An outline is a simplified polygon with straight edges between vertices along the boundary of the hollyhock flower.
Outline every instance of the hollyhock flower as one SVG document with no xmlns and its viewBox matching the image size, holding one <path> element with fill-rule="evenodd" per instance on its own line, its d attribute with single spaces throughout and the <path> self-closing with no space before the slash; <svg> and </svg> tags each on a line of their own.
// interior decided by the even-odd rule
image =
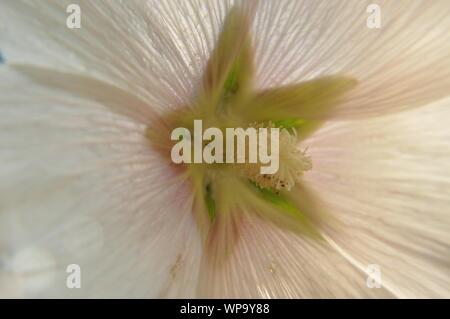
<svg viewBox="0 0 450 319">
<path fill-rule="evenodd" d="M 450 213 L 449 139 L 450 135 L 450 25 L 448 1 L 377 1 L 382 13 L 381 29 L 366 26 L 368 1 L 353 1 L 76 1 L 81 11 L 81 28 L 66 27 L 68 1 L 7 1 L 0 3 L 0 128 L 0 297 L 251 297 L 278 298 L 321 297 L 450 297 Z M 280 170 L 273 176 L 261 176 L 258 165 L 199 164 L 177 165 L 170 160 L 170 131 L 178 126 L 191 126 L 193 119 L 202 119 L 206 126 L 280 127 Z M 80 271 L 82 287 L 70 289 L 69 275 L 72 268 Z M 370 287 L 371 264 L 381 272 L 381 287 Z"/>
</svg>

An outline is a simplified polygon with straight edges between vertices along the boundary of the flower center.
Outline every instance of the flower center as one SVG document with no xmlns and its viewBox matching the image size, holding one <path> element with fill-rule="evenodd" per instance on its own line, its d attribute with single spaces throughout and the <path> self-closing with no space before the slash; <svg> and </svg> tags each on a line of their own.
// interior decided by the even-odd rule
<svg viewBox="0 0 450 319">
<path fill-rule="evenodd" d="M 246 178 L 261 188 L 268 188 L 274 191 L 286 190 L 290 191 L 298 179 L 302 176 L 304 171 L 311 169 L 311 159 L 305 155 L 306 151 L 301 151 L 298 147 L 297 131 L 293 128 L 276 127 L 273 122 L 249 123 L 246 128 L 240 127 L 235 128 L 225 127 L 219 119 L 215 118 L 206 122 L 213 122 L 222 126 L 218 127 L 209 127 L 203 130 L 203 120 L 194 120 L 194 126 L 178 127 L 171 131 L 171 139 L 177 143 L 171 147 L 171 159 L 176 164 L 203 164 L 202 169 L 209 170 L 226 170 L 242 178 Z"/>
<path fill-rule="evenodd" d="M 303 209 L 298 194 L 292 195 L 292 191 L 304 173 L 312 168 L 312 162 L 306 151 L 299 148 L 299 139 L 316 129 L 332 110 L 342 95 L 356 85 L 356 79 L 340 76 L 331 76 L 282 87 L 259 90 L 255 88 L 254 60 L 249 30 L 250 18 L 246 12 L 233 8 L 225 20 L 220 36 L 205 68 L 203 78 L 192 104 L 163 117 L 147 134 L 154 146 L 170 157 L 173 166 L 183 168 L 192 183 L 195 194 L 194 210 L 205 233 L 216 241 L 220 236 L 214 230 L 231 234 L 227 225 L 235 223 L 235 212 L 251 209 L 286 227 L 307 234 L 317 235 L 310 213 Z M 244 146 L 229 141 L 228 129 L 240 129 L 245 132 L 267 130 L 265 135 L 252 140 L 250 136 L 244 136 Z M 264 171 L 270 159 L 276 160 L 275 171 Z M 201 121 L 204 131 L 196 135 L 196 121 Z M 183 134 L 173 134 L 174 130 L 183 128 Z M 179 160 L 172 161 L 174 153 Z M 215 137 L 208 133 L 217 132 Z M 201 161 L 206 158 L 213 160 Z"/>
</svg>

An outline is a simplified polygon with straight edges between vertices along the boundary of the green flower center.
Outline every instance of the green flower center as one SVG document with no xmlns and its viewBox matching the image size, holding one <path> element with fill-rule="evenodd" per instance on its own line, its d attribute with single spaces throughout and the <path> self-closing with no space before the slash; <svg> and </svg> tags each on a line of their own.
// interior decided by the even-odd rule
<svg viewBox="0 0 450 319">
<path fill-rule="evenodd" d="M 167 114 L 163 121 L 168 129 L 164 131 L 153 131 L 149 129 L 148 135 L 154 144 L 160 146 L 170 139 L 170 130 L 179 127 L 187 128 L 192 136 L 195 120 L 202 120 L 203 129 L 211 127 L 217 128 L 224 132 L 226 128 L 279 128 L 279 170 L 274 174 L 261 174 L 261 162 L 251 163 L 194 163 L 182 165 L 191 180 L 196 196 L 196 209 L 200 223 L 207 229 L 206 233 L 210 235 L 211 228 L 219 220 L 228 220 L 233 211 L 248 207 L 257 210 L 277 223 L 290 225 L 304 233 L 315 234 L 313 223 L 306 213 L 302 211 L 293 193 L 303 174 L 312 168 L 312 160 L 299 146 L 299 141 L 317 128 L 332 112 L 342 95 L 355 86 L 357 82 L 351 78 L 339 76 L 331 76 L 292 85 L 258 91 L 255 87 L 254 78 L 254 59 L 250 34 L 250 19 L 244 11 L 234 8 L 230 12 L 225 21 L 218 41 L 205 69 L 201 88 L 192 104 L 178 112 Z M 163 150 L 167 151 L 174 144 L 172 140 Z M 206 146 L 213 141 L 204 141 L 202 146 Z M 226 147 L 221 155 L 226 158 Z"/>
</svg>

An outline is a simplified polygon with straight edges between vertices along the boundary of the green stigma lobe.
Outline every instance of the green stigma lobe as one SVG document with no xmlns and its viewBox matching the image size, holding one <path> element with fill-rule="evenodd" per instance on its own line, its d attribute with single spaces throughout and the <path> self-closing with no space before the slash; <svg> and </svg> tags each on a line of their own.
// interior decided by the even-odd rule
<svg viewBox="0 0 450 319">
<path fill-rule="evenodd" d="M 251 182 L 250 183 L 251 187 L 262 200 L 276 208 L 278 212 L 282 212 L 294 220 L 302 233 L 310 236 L 316 238 L 320 237 L 319 233 L 311 220 L 304 214 L 300 210 L 295 203 L 290 200 L 281 194 L 271 189 L 258 187 L 258 186 Z"/>
<path fill-rule="evenodd" d="M 256 191 L 260 196 L 260 197 L 276 206 L 286 212 L 290 214 L 297 214 L 298 211 L 294 204 L 285 198 L 284 198 L 279 194 L 272 190 L 267 188 L 263 188 L 259 187 L 253 183 L 251 183 L 251 184 Z"/>
<path fill-rule="evenodd" d="M 275 121 L 292 121 L 292 119 L 311 120 L 321 120 L 326 119 L 333 115 L 340 100 L 343 95 L 356 86 L 357 82 L 354 78 L 339 76 L 330 76 L 291 85 L 267 90 L 259 93 L 250 101 L 244 110 L 247 116 L 253 120 L 260 121 L 270 120 Z"/>
</svg>

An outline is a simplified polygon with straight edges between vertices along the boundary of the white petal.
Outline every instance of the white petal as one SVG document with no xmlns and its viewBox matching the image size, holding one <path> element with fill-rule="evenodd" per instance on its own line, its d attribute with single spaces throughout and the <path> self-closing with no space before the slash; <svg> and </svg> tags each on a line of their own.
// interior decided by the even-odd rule
<svg viewBox="0 0 450 319">
<path fill-rule="evenodd" d="M 199 291 L 199 297 L 228 298 L 344 298 L 367 297 L 391 298 L 395 297 L 386 289 L 371 289 L 367 287 L 367 275 L 355 267 L 325 242 L 302 237 L 261 219 L 251 212 L 242 210 L 238 215 L 242 217 L 239 227 L 240 232 L 239 240 L 232 254 L 226 262 L 210 259 L 205 259 L 201 273 Z"/>
<path fill-rule="evenodd" d="M 58 1 L 47 0 L 39 2 L 23 0 L 2 0 L 2 8 L 0 12 L 0 48 L 8 64 L 31 64 L 90 75 L 121 87 L 146 100 L 153 109 L 165 109 L 182 105 L 187 103 L 203 65 L 197 61 L 205 61 L 195 44 L 198 36 L 190 29 L 203 19 L 199 10 L 188 3 L 178 5 L 176 10 L 172 10 L 173 4 L 163 4 L 159 1 L 77 1 L 81 10 L 81 29 L 69 29 L 66 25 L 66 20 L 70 14 L 65 11 L 73 1 L 68 0 Z M 172 14 L 176 14 L 176 19 L 172 19 Z"/>
<path fill-rule="evenodd" d="M 381 267 L 383 284 L 399 297 L 450 297 L 450 149 L 448 143 L 450 139 L 450 100 L 447 99 L 415 110 L 376 119 L 363 121 L 330 123 L 305 142 L 309 147 L 313 163 L 313 170 L 304 175 L 305 183 L 318 197 L 320 209 L 329 212 L 324 220 L 326 227 L 324 232 L 330 238 L 330 242 L 360 268 L 366 267 L 370 264 L 377 264 Z"/>
<path fill-rule="evenodd" d="M 196 270 L 194 257 L 199 254 L 198 237 L 191 210 L 192 197 L 186 180 L 174 172 L 151 148 L 143 133 L 149 118 L 145 104 L 115 88 L 83 77 L 31 68 L 12 69 L 3 66 L 0 70 L 0 127 L 2 132 L 0 139 L 0 274 L 2 278 L 0 291 L 3 295 L 33 297 L 151 297 L 166 295 L 189 296 L 195 292 Z M 70 264 L 79 264 L 82 272 L 82 289 L 67 289 L 66 284 L 66 267 Z"/>
<path fill-rule="evenodd" d="M 429 103 L 450 94 L 450 24 L 450 8 L 447 1 L 366 1 L 355 0 L 351 1 L 329 0 L 319 1 L 280 1 L 261 1 L 256 16 L 254 26 L 254 40 L 255 44 L 259 86 L 264 87 L 277 86 L 288 83 L 296 83 L 321 76 L 339 74 L 356 78 L 360 83 L 347 97 L 346 101 L 341 105 L 338 114 L 343 117 L 368 116 L 382 114 Z M 365 25 L 370 13 L 365 12 L 370 3 L 377 3 L 381 10 L 381 29 L 370 29 Z"/>
<path fill-rule="evenodd" d="M 450 66 L 448 56 L 450 52 L 449 9 L 447 1 L 378 1 L 381 11 L 382 29 L 369 29 L 366 24 L 369 14 L 366 10 L 371 1 L 336 1 L 261 1 L 257 7 L 253 30 L 259 87 L 276 86 L 280 84 L 295 83 L 325 75 L 341 74 L 356 77 L 361 83 L 341 106 L 340 115 L 345 117 L 375 115 L 425 104 L 447 95 L 450 87 Z M 130 1 L 124 2 L 96 1 L 79 1 L 82 12 L 82 29 L 69 29 L 64 25 L 68 15 L 65 10 L 70 1 L 41 2 L 8 0 L 4 2 L 0 18 L 4 21 L 0 38 L 7 63 L 37 63 L 41 65 L 86 72 L 128 89 L 147 100 L 153 108 L 173 107 L 187 104 L 200 81 L 201 73 L 215 44 L 224 18 L 234 1 Z"/>
</svg>

